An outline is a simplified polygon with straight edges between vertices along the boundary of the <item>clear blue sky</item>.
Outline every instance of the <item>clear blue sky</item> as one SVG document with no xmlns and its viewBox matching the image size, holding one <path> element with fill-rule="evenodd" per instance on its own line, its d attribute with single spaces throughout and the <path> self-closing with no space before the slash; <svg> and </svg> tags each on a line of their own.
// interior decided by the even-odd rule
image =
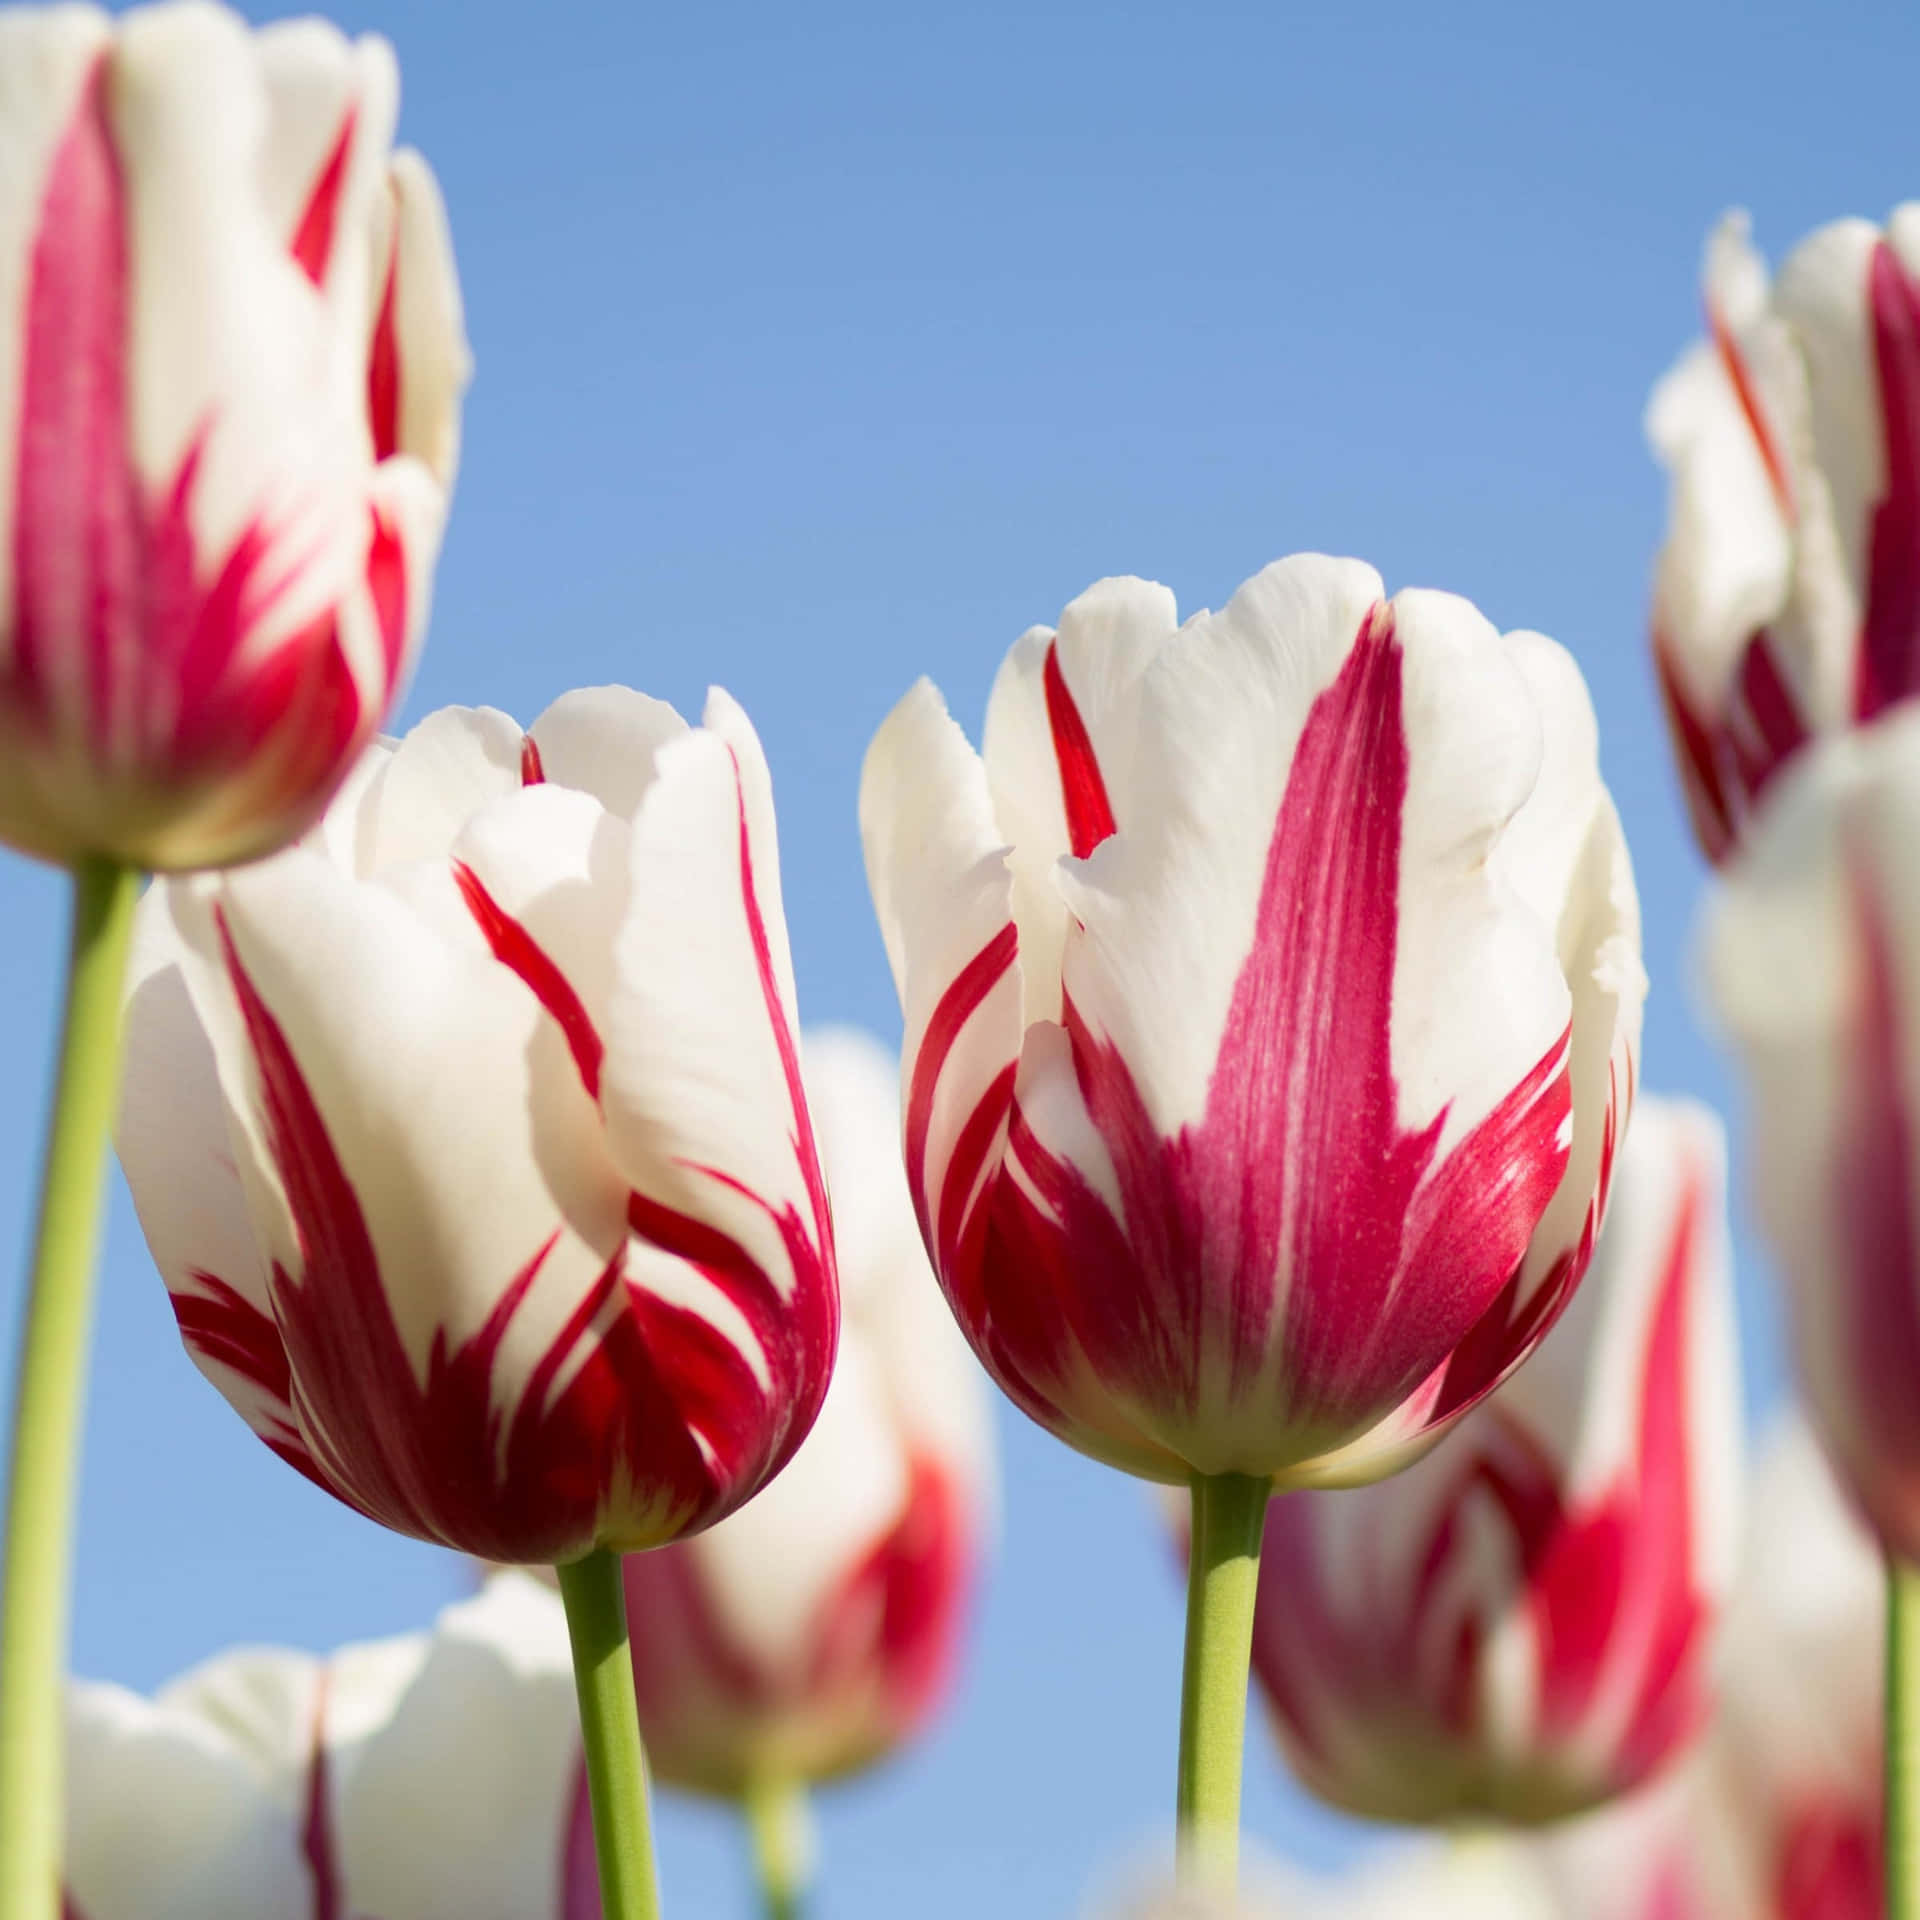
<svg viewBox="0 0 1920 1920">
<path fill-rule="evenodd" d="M 429 152 L 451 204 L 479 370 L 431 641 L 407 710 L 488 701 L 527 719 L 564 687 L 622 679 L 694 709 L 710 679 L 743 699 L 773 764 L 803 1014 L 898 1029 L 864 888 L 853 813 L 859 757 L 876 722 L 916 673 L 931 672 L 971 728 L 1005 646 L 1100 574 L 1139 571 L 1213 606 L 1268 558 L 1306 547 L 1365 556 L 1395 585 L 1443 585 L 1571 645 L 1595 688 L 1606 766 L 1634 845 L 1648 925 L 1647 1084 L 1724 1098 L 1725 1078 L 1690 1013 L 1683 955 L 1701 871 L 1686 841 L 1644 659 L 1641 622 L 1664 496 L 1639 435 L 1646 387 L 1696 327 L 1695 266 L 1706 227 L 1729 203 L 1747 203 L 1770 255 L 1816 222 L 1920 193 L 1913 107 L 1920 13 L 1890 5 L 1117 6 L 527 8 L 397 3 L 346 10 L 400 48 L 406 137 Z M 1005 1409 L 1006 1524 L 960 1704 L 918 1752 L 826 1801 L 827 1920 L 1066 1915 L 1099 1874 L 1166 1835 L 1172 1790 L 1181 1596 L 1143 1490 L 1068 1453 Z M 318 1645 L 416 1626 L 457 1588 L 459 1570 L 314 1494 L 254 1442 L 185 1360 L 124 1194 L 115 1192 L 88 1445 L 76 1636 L 81 1670 L 146 1687 L 236 1638 Z M 10 1067 L 0 1113 L 0 1311 L 14 1321 L 62 932 L 56 876 L 0 855 L 0 1047 Z M 670 1913 L 746 1913 L 744 1875 L 717 1816 L 671 1803 L 660 1836 Z M 1261 1843 L 1325 1861 L 1361 1843 L 1291 1791 L 1256 1725 L 1245 1821 Z M 1771 1392 L 1778 1340 L 1753 1316 L 1752 1375 Z M 1747 1299 L 1767 1290 L 1747 1238 Z"/>
</svg>

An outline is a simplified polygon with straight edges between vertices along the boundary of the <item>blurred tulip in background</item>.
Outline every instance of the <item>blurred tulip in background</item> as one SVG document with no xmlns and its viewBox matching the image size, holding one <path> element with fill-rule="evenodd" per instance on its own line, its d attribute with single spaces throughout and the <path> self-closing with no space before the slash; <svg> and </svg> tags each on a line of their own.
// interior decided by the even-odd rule
<svg viewBox="0 0 1920 1920">
<path fill-rule="evenodd" d="M 180 868 L 242 861 L 284 844 L 311 823 L 389 711 L 420 639 L 455 464 L 468 359 L 447 226 L 434 179 L 417 153 L 391 151 L 399 82 L 389 46 L 306 19 L 251 32 L 235 13 L 193 0 L 113 17 L 89 7 L 9 9 L 0 18 L 0 222 L 7 284 L 0 389 L 0 840 L 57 861 L 98 855 L 139 867 Z"/>
</svg>

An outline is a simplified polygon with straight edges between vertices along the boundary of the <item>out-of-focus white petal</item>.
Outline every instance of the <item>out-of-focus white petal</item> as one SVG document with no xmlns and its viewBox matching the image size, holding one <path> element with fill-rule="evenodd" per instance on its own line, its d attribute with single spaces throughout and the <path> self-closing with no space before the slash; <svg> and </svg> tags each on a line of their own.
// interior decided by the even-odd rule
<svg viewBox="0 0 1920 1920">
<path fill-rule="evenodd" d="M 430 1641 L 416 1644 L 403 1689 L 393 1689 L 391 1672 L 377 1675 L 385 1710 L 351 1733 L 330 1712 L 332 1798 L 346 1865 L 341 1892 L 351 1912 L 420 1920 L 523 1920 L 555 1914 L 578 1759 L 578 1717 L 564 1613 L 556 1596 L 523 1574 L 497 1575 L 478 1596 L 443 1612 Z M 335 1698 L 346 1691 L 356 1655 L 380 1650 L 348 1649 L 332 1665 Z"/>
</svg>

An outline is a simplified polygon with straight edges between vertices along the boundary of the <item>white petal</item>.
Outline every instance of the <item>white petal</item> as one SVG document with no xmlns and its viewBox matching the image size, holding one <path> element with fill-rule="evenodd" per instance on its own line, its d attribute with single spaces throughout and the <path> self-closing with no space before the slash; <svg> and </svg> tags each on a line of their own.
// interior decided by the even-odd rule
<svg viewBox="0 0 1920 1920">
<path fill-rule="evenodd" d="M 789 1299 L 799 1285 L 775 1219 L 791 1208 L 810 1238 L 815 1230 L 807 1124 L 797 1082 L 797 1035 L 764 760 L 742 718 L 729 732 L 696 730 L 665 746 L 632 828 L 631 908 L 617 938 L 602 1093 L 609 1145 L 627 1180 L 649 1199 L 725 1231 L 745 1248 Z"/>
<path fill-rule="evenodd" d="M 66 1889 L 88 1920 L 309 1920 L 312 1898 L 300 1853 L 300 1817 L 288 1761 L 311 1742 L 319 1666 L 309 1656 L 241 1652 L 225 1656 L 181 1680 L 152 1702 L 115 1687 L 80 1682 L 69 1691 Z"/>
<path fill-rule="evenodd" d="M 981 746 L 996 818 L 1007 841 L 1026 986 L 1025 1022 L 1060 1017 L 1059 972 L 1068 915 L 1053 882 L 1054 865 L 1072 851 L 1062 791 L 1062 770 L 1044 681 L 1050 655 L 1083 728 L 1116 822 L 1126 823 L 1132 799 L 1133 694 L 1139 675 L 1178 623 L 1174 597 L 1165 587 L 1125 576 L 1100 582 L 1075 599 L 1062 614 L 1059 631 L 1034 627 L 1009 653 L 995 678 Z"/>
<path fill-rule="evenodd" d="M 1807 363 L 1814 455 L 1824 480 L 1855 593 L 1862 590 L 1871 512 L 1886 488 L 1886 456 L 1868 289 L 1870 259 L 1882 236 L 1868 221 L 1838 221 L 1803 239 L 1782 265 L 1775 292 L 1775 307 L 1791 328 Z"/>
<path fill-rule="evenodd" d="M 913 1199 L 929 1237 L 939 1232 L 948 1206 L 956 1216 L 999 1162 L 1005 1139 L 1004 1120 L 980 1147 L 980 1169 L 962 1172 L 968 1191 L 946 1194 L 948 1170 L 963 1129 L 1018 1058 L 1022 1035 L 1021 968 L 1012 916 L 1012 883 L 983 765 L 949 715 L 937 691 L 924 679 L 902 699 L 876 734 L 865 757 L 860 796 L 860 819 L 869 885 L 901 1002 L 904 1028 L 902 1097 Z"/>
<path fill-rule="evenodd" d="M 169 489 L 197 438 L 204 434 L 190 506 L 197 546 L 208 555 L 225 555 L 247 527 L 265 522 L 274 547 L 266 572 L 294 571 L 258 644 L 297 630 L 340 598 L 366 553 L 364 346 L 343 332 L 288 251 L 259 193 L 258 166 L 268 132 L 268 103 L 251 36 L 236 15 L 197 6 L 136 11 L 121 26 L 112 64 L 110 117 L 123 163 L 133 310 L 130 316 L 129 425 L 135 465 L 157 495 Z M 351 169 L 338 214 L 345 236 L 364 231 L 379 180 L 372 168 Z M 341 270 L 364 276 L 365 252 L 347 244 Z M 364 282 L 350 310 L 364 311 Z"/>
<path fill-rule="evenodd" d="M 401 456 L 421 462 L 443 494 L 451 488 L 459 456 L 461 416 L 460 401 L 472 369 L 447 217 L 438 182 L 420 154 L 403 148 L 390 161 L 392 235 L 376 225 L 373 256 L 377 286 L 391 255 L 395 368 L 398 384 L 398 446 Z"/>
<path fill-rule="evenodd" d="M 254 1233 L 235 1159 L 213 1050 L 195 1011 L 182 968 L 187 952 L 171 911 L 177 884 L 154 882 L 139 905 L 127 995 L 125 1058 L 116 1144 L 148 1245 L 170 1294 L 219 1302 L 227 1288 L 263 1316 L 272 1316 L 267 1267 Z M 255 1429 L 267 1436 L 292 1437 L 292 1409 L 283 1397 L 218 1358 L 218 1348 L 189 1343 L 189 1353 Z"/>
<path fill-rule="evenodd" d="M 546 780 L 591 794 L 610 812 L 630 822 L 656 776 L 660 750 L 689 729 L 671 705 L 624 687 L 610 686 L 572 691 L 559 697 L 528 729 L 539 751 Z"/>
<path fill-rule="evenodd" d="M 334 1710 L 329 1715 L 336 1821 L 346 1868 L 342 1891 L 347 1911 L 415 1920 L 522 1920 L 555 1913 L 578 1751 L 578 1723 L 565 1619 L 557 1597 L 523 1574 L 498 1575 L 479 1596 L 443 1612 L 431 1637 L 401 1671 L 378 1674 L 373 1689 L 387 1697 L 358 1738 L 347 1738 Z M 332 1664 L 336 1695 L 352 1683 L 357 1648 Z"/>
<path fill-rule="evenodd" d="M 353 871 L 364 876 L 418 861 L 446 859 L 463 824 L 491 800 L 521 788 L 521 730 L 513 720 L 497 710 L 448 707 L 428 715 L 403 738 L 384 769 L 375 775 L 360 806 Z"/>
</svg>

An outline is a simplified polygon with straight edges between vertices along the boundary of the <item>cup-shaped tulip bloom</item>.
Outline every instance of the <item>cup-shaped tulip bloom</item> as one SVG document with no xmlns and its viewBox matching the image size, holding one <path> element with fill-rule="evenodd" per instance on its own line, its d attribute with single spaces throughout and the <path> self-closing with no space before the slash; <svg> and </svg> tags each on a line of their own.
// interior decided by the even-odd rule
<svg viewBox="0 0 1920 1920">
<path fill-rule="evenodd" d="M 821 1780 L 866 1765 L 913 1733 L 936 1707 L 949 1677 L 994 1504 L 992 1445 L 983 1382 L 926 1266 L 897 1147 L 897 1064 L 870 1038 L 844 1029 L 809 1034 L 802 1063 L 834 1216 L 844 1321 L 833 1379 L 814 1429 L 784 1472 L 741 1510 L 701 1535 L 624 1561 L 635 1678 L 650 1767 L 663 1781 L 726 1795 Z"/>
<path fill-rule="evenodd" d="M 768 769 L 746 716 L 716 691 L 700 729 L 636 692 L 607 687 L 563 696 L 527 733 L 493 710 L 445 709 L 369 755 L 308 842 L 256 866 L 157 884 L 140 908 L 119 1144 L 132 1193 L 191 1355 L 271 1448 L 322 1486 L 385 1525 L 497 1561 L 565 1563 L 598 1547 L 639 1550 L 711 1523 L 749 1497 L 797 1448 L 825 1395 L 839 1319 L 830 1220 L 802 1086 Z"/>
<path fill-rule="evenodd" d="M 989 1371 L 1023 1410 L 1082 1451 L 1152 1479 L 1239 1473 L 1298 1483 L 1385 1472 L 1496 1385 L 1543 1335 L 1584 1271 L 1603 1210 L 1615 1137 L 1630 1104 L 1643 986 L 1634 887 L 1578 669 L 1540 635 L 1500 635 L 1464 600 L 1423 591 L 1388 598 L 1362 563 L 1301 555 L 1268 567 L 1216 614 L 1178 622 L 1166 589 L 1130 578 L 1102 582 L 1017 644 L 998 674 L 978 755 L 925 681 L 904 698 L 869 748 L 861 800 L 869 877 L 905 1014 L 904 1143 L 910 1189 L 947 1299 Z"/>
<path fill-rule="evenodd" d="M 1623 1147 L 1613 1201 L 1592 1269 L 1571 1306 L 1530 1361 L 1419 1463 L 1373 1487 L 1285 1494 L 1271 1505 L 1265 1537 L 1252 1659 L 1294 1769 L 1321 1796 L 1362 1815 L 1413 1822 L 1484 1816 L 1527 1822 L 1560 1818 L 1629 1790 L 1682 1748 L 1706 1720 L 1709 1641 L 1739 1553 L 1739 1393 L 1720 1124 L 1705 1108 L 1642 1095 Z"/>
<path fill-rule="evenodd" d="M 1717 862 L 1730 851 L 1774 774 L 1813 736 L 1864 721 L 1920 688 L 1920 322 L 1920 204 L 1897 209 L 1884 231 L 1856 218 L 1819 228 L 1791 253 L 1774 283 L 1749 240 L 1745 215 L 1728 215 L 1708 242 L 1703 277 L 1708 333 L 1657 386 L 1648 411 L 1648 436 L 1671 475 L 1670 532 L 1658 565 L 1653 618 L 1654 653 L 1688 805 L 1704 851 Z"/>
<path fill-rule="evenodd" d="M 1841 1475 L 1888 1546 L 1906 1560 L 1920 1557 L 1920 1115 L 1920 763 L 1920 711 L 1900 710 L 1874 725 L 1820 743 L 1783 781 L 1711 903 L 1705 944 L 1709 992 L 1744 1067 L 1753 1121 L 1754 1202 L 1789 1291 L 1798 1363 L 1811 1414 Z"/>
<path fill-rule="evenodd" d="M 1751 1489 L 1745 1557 L 1720 1637 L 1720 1698 L 1713 1726 L 1693 1757 L 1652 1789 L 1556 1832 L 1541 1849 L 1567 1920 L 1881 1920 L 1880 1775 L 1885 1576 L 1872 1537 L 1843 1497 L 1809 1430 L 1792 1418 L 1770 1440 Z"/>
<path fill-rule="evenodd" d="M 346 1647 L 327 1657 L 266 1648 L 230 1650 L 171 1683 L 151 1700 L 109 1684 L 76 1683 L 69 1701 L 70 1784 L 65 1875 L 67 1920 L 314 1920 L 314 1916 L 379 1915 L 381 1920 L 575 1920 L 598 1911 L 583 1828 L 577 1713 L 565 1622 L 558 1598 L 523 1574 L 502 1574 L 479 1596 L 445 1610 L 431 1633 Z"/>
<path fill-rule="evenodd" d="M 10 9 L 0 19 L 0 247 L 11 292 L 0 330 L 0 840 L 56 860 L 94 853 L 160 869 L 241 861 L 288 842 L 318 815 L 386 714 L 420 634 L 454 465 L 467 356 L 446 224 L 434 179 L 416 153 L 391 151 L 398 87 L 391 49 L 308 20 L 251 31 L 231 12 L 190 0 L 112 17 L 88 6 Z"/>
</svg>

